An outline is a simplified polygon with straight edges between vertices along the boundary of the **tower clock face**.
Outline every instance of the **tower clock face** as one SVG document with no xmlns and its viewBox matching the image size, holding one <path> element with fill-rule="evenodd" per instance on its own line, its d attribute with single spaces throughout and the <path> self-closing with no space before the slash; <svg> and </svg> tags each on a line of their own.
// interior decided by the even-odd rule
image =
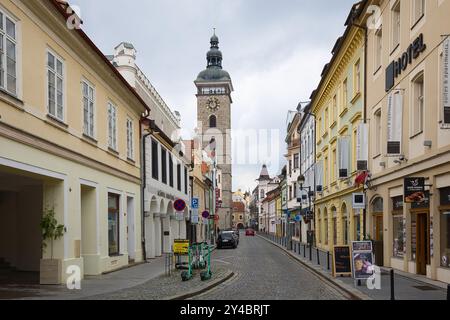
<svg viewBox="0 0 450 320">
<path fill-rule="evenodd" d="M 217 111 L 220 107 L 220 103 L 218 99 L 216 98 L 210 98 L 207 102 L 207 107 L 210 111 L 214 112 Z"/>
</svg>

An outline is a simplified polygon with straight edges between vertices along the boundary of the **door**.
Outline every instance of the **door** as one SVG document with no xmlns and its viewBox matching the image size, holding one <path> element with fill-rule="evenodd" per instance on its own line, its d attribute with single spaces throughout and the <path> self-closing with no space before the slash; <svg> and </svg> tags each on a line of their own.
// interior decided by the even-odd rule
<svg viewBox="0 0 450 320">
<path fill-rule="evenodd" d="M 377 266 L 383 266 L 384 264 L 384 255 L 383 234 L 383 215 L 378 215 L 374 216 L 374 247 L 376 263 Z"/>
<path fill-rule="evenodd" d="M 426 267 L 428 263 L 430 257 L 429 252 L 428 219 L 428 215 L 424 213 L 417 215 L 417 223 L 416 230 L 417 242 L 416 265 L 417 268 L 416 273 L 422 275 L 426 275 Z"/>
<path fill-rule="evenodd" d="M 127 197 L 127 236 L 129 261 L 134 263 L 135 257 L 135 244 L 136 240 L 135 233 L 135 225 L 134 204 L 134 198 L 130 197 Z"/>
</svg>

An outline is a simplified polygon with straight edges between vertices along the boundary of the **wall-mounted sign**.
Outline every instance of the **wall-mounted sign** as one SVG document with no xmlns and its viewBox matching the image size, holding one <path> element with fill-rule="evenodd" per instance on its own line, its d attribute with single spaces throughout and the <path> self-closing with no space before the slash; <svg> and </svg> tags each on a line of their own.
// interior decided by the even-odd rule
<svg viewBox="0 0 450 320">
<path fill-rule="evenodd" d="M 420 34 L 408 48 L 401 56 L 398 60 L 394 61 L 390 64 L 386 70 L 386 84 L 385 88 L 387 92 L 393 88 L 395 84 L 395 79 L 405 72 L 408 66 L 414 62 L 420 55 L 420 54 L 426 50 L 426 45 L 424 42 L 423 34 Z"/>
<path fill-rule="evenodd" d="M 333 274 L 335 277 L 338 276 L 351 276 L 352 274 L 351 261 L 351 256 L 350 247 L 348 246 L 335 246 L 333 249 Z"/>
<path fill-rule="evenodd" d="M 364 193 L 355 193 L 352 195 L 353 203 L 353 209 L 365 209 L 366 207 L 366 198 Z"/>
<path fill-rule="evenodd" d="M 199 198 L 192 198 L 191 205 L 192 209 L 199 209 Z"/>
<path fill-rule="evenodd" d="M 404 181 L 404 202 L 407 203 L 422 203 L 426 201 L 425 188 L 425 178 L 421 177 L 423 178 L 405 178 Z"/>
</svg>

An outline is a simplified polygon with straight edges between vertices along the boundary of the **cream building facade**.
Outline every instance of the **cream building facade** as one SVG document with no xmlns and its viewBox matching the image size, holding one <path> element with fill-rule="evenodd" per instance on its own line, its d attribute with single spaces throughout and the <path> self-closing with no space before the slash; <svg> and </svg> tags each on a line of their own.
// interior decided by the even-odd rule
<svg viewBox="0 0 450 320">
<path fill-rule="evenodd" d="M 40 258 L 50 259 L 50 248 L 41 256 L 41 230 L 39 226 L 44 210 L 54 208 L 58 222 L 64 224 L 67 230 L 62 239 L 54 242 L 53 258 L 60 263 L 58 282 L 65 282 L 67 267 L 72 265 L 80 267 L 82 275 L 95 275 L 118 269 L 143 259 L 141 240 L 141 198 L 140 125 L 141 115 L 149 111 L 146 105 L 82 31 L 77 29 L 69 29 L 66 23 L 66 7 L 57 1 L 11 1 L 1 0 L 0 5 L 2 47 L 8 49 L 1 56 L 3 66 L 8 68 L 1 71 L 0 108 L 0 257 L 21 271 L 40 272 Z"/>
<path fill-rule="evenodd" d="M 448 93 L 449 79 L 448 73 L 450 21 L 447 16 L 450 11 L 450 1 L 432 1 L 400 0 L 396 1 L 368 1 L 366 5 L 376 4 L 380 6 L 381 18 L 368 33 L 368 66 L 367 73 L 368 97 L 368 117 L 370 121 L 370 152 L 371 188 L 368 193 L 369 204 L 368 229 L 375 236 L 382 237 L 384 244 L 384 265 L 407 272 L 450 283 L 450 218 L 448 214 L 450 201 L 450 106 Z M 404 203 L 404 177 L 425 177 L 428 201 L 421 205 Z"/>
</svg>

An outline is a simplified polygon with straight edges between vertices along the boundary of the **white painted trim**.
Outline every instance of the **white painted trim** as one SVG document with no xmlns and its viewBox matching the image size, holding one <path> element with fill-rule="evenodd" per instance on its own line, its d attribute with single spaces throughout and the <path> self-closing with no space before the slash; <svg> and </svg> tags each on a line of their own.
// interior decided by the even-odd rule
<svg viewBox="0 0 450 320">
<path fill-rule="evenodd" d="M 64 179 L 64 225 L 69 227 L 70 229 L 69 220 L 69 204 L 68 206 L 69 192 L 70 185 L 68 182 L 68 178 Z M 66 233 L 64 237 L 64 258 L 65 260 L 69 259 L 69 249 L 68 251 L 69 245 L 69 235 Z"/>
<path fill-rule="evenodd" d="M 96 182 L 94 182 L 80 178 L 79 181 L 81 185 L 83 185 L 91 187 L 96 188 L 98 187 L 98 183 Z"/>
<path fill-rule="evenodd" d="M 8 159 L 0 156 L 0 165 L 2 165 L 13 168 L 21 170 L 52 178 L 60 180 L 65 181 L 67 176 L 66 174 L 59 173 L 42 168 L 27 164 Z"/>
</svg>

